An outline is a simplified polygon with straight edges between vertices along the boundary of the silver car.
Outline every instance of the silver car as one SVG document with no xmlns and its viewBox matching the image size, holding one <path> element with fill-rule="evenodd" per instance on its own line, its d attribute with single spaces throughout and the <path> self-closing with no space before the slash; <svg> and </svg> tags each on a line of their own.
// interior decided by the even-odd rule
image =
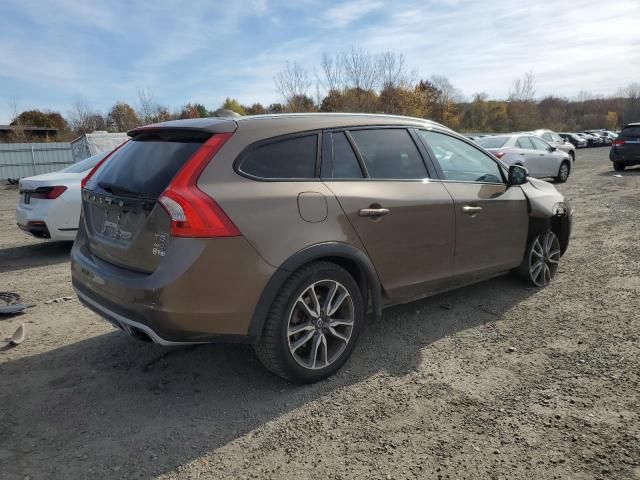
<svg viewBox="0 0 640 480">
<path fill-rule="evenodd" d="M 508 166 L 513 165 L 522 165 L 528 170 L 530 176 L 537 178 L 552 178 L 561 183 L 567 181 L 571 170 L 572 160 L 569 154 L 547 143 L 535 135 L 525 134 L 504 134 L 476 139 L 476 143 L 490 152 Z"/>
<path fill-rule="evenodd" d="M 567 153 L 570 157 L 572 162 L 575 161 L 575 146 L 570 142 L 563 138 L 557 133 L 553 131 L 546 129 L 540 129 L 531 133 L 542 139 L 547 143 L 552 146 Z"/>
</svg>

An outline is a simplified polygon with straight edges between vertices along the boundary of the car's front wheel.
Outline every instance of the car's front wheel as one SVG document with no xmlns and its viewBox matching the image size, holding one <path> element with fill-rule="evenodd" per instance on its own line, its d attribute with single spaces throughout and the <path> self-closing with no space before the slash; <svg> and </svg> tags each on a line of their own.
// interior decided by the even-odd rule
<svg viewBox="0 0 640 480">
<path fill-rule="evenodd" d="M 624 164 L 617 162 L 613 162 L 613 166 L 615 171 L 624 171 L 626 166 Z"/>
<path fill-rule="evenodd" d="M 549 284 L 556 275 L 561 254 L 561 249 L 559 240 L 553 231 L 547 230 L 531 238 L 529 242 L 521 265 L 516 269 L 516 273 L 525 280 L 537 287 L 543 287 Z"/>
<path fill-rule="evenodd" d="M 296 383 L 311 383 L 325 378 L 333 374 L 346 362 L 354 347 L 362 325 L 364 312 L 362 296 L 357 284 L 349 272 L 336 264 L 320 261 L 308 265 L 295 272 L 287 281 L 277 296 L 267 317 L 262 335 L 255 347 L 256 354 L 265 367 L 277 375 Z"/>
<path fill-rule="evenodd" d="M 566 182 L 569 177 L 570 171 L 570 163 L 567 161 L 563 161 L 559 168 L 558 173 L 556 177 L 556 181 L 560 183 L 562 183 Z"/>
</svg>

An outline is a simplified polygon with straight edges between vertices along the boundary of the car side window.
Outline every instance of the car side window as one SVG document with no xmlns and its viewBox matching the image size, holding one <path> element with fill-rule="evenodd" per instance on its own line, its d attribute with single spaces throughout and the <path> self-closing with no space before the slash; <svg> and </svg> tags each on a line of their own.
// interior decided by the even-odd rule
<svg viewBox="0 0 640 480">
<path fill-rule="evenodd" d="M 364 176 L 357 158 L 347 137 L 344 132 L 334 132 L 328 135 L 332 141 L 325 143 L 331 151 L 328 155 L 323 154 L 326 160 L 323 163 L 321 174 L 322 178 L 331 179 L 362 179 Z"/>
<path fill-rule="evenodd" d="M 377 179 L 422 179 L 428 177 L 427 169 L 418 150 L 409 133 L 406 129 L 398 128 L 388 128 L 384 129 L 366 129 L 349 131 L 362 157 L 370 178 Z"/>
<path fill-rule="evenodd" d="M 516 144 L 519 148 L 531 150 L 534 149 L 533 145 L 531 142 L 528 137 L 518 137 Z"/>
<path fill-rule="evenodd" d="M 444 175 L 445 179 L 455 181 L 486 182 L 491 183 L 503 183 L 503 178 L 500 167 L 495 160 L 478 149 L 461 140 L 448 135 L 432 131 L 418 130 L 418 135 L 430 148 Z"/>
<path fill-rule="evenodd" d="M 263 179 L 313 179 L 315 175 L 318 136 L 314 134 L 280 140 L 257 146 L 245 154 L 239 165 L 240 172 Z"/>
<path fill-rule="evenodd" d="M 531 141 L 533 145 L 536 150 L 547 151 L 549 150 L 549 145 L 543 141 L 538 138 L 534 137 L 530 137 Z"/>
</svg>

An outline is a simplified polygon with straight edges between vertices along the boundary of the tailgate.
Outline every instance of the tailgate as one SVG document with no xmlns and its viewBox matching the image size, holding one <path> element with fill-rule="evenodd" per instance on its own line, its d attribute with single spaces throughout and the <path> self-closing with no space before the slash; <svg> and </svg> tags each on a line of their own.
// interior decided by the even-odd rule
<svg viewBox="0 0 640 480">
<path fill-rule="evenodd" d="M 136 136 L 105 161 L 88 181 L 83 193 L 83 219 L 89 242 L 89 251 L 97 257 L 112 264 L 135 271 L 150 273 L 156 269 L 164 256 L 169 243 L 170 218 L 157 200 L 180 169 L 211 135 L 210 132 L 175 130 L 166 129 Z"/>
</svg>

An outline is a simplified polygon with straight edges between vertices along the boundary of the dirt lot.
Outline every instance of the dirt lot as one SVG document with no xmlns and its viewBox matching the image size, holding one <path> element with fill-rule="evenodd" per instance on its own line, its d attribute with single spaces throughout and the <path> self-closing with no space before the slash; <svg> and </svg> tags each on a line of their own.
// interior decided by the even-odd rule
<svg viewBox="0 0 640 480">
<path fill-rule="evenodd" d="M 613 177 L 605 148 L 579 151 L 570 181 L 561 187 L 576 210 L 572 243 L 555 282 L 545 290 L 531 289 L 509 276 L 412 304 L 386 310 L 382 321 L 370 323 L 350 361 L 337 377 L 313 386 L 292 386 L 264 371 L 247 346 L 217 345 L 169 349 L 136 341 L 115 330 L 74 300 L 47 304 L 47 300 L 73 295 L 68 266 L 69 245 L 44 244 L 26 236 L 14 227 L 15 188 L 0 186 L 0 290 L 17 292 L 36 306 L 20 317 L 0 320 L 0 339 L 10 335 L 20 323 L 26 323 L 28 338 L 21 346 L 0 351 L 0 479 L 147 478 L 396 478 L 640 478 L 640 223 L 640 168 Z"/>
</svg>

